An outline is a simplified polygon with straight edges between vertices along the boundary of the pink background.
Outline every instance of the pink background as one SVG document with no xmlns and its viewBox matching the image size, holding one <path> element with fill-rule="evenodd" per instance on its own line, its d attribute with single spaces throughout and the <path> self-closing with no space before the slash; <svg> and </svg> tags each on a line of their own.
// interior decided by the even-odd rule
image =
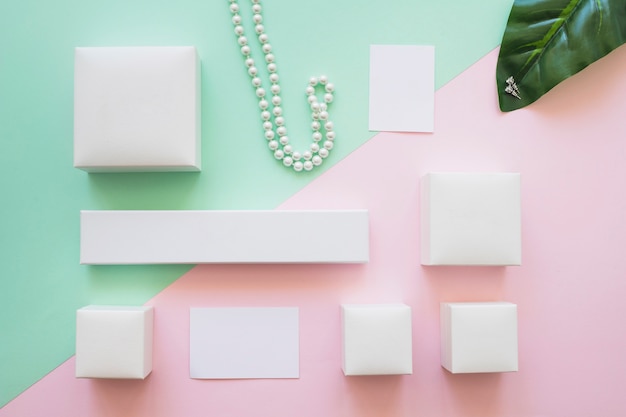
<svg viewBox="0 0 626 417">
<path fill-rule="evenodd" d="M 365 416 L 443 416 L 450 417 L 543 416 L 626 416 L 626 335 L 623 329 L 626 288 L 626 220 L 626 112 L 626 48 L 621 48 L 556 88 L 531 107 L 505 115 L 498 110 L 494 80 L 497 49 L 437 92 L 435 134 L 379 134 L 286 202 L 280 208 L 367 208 L 370 212 L 371 262 L 363 265 L 207 265 L 197 266 L 147 303 L 155 307 L 154 369 L 146 381 L 76 380 L 72 358 L 0 410 L 0 416 L 281 416 L 318 417 Z M 521 267 L 422 267 L 419 262 L 419 177 L 429 171 L 487 171 L 520 172 L 522 176 L 523 258 Z M 205 381 L 189 379 L 189 308 L 193 306 L 295 306 L 300 308 L 301 348 L 301 377 L 297 380 L 253 380 Z M 439 302 L 444 301 L 482 301 L 505 300 L 518 304 L 519 328 L 519 373 L 450 375 L 439 364 Z M 405 302 L 413 308 L 414 374 L 409 376 L 344 377 L 341 371 L 340 303 Z M 285 233 L 296 241 L 325 230 L 300 230 L 297 225 L 286 225 Z"/>
</svg>

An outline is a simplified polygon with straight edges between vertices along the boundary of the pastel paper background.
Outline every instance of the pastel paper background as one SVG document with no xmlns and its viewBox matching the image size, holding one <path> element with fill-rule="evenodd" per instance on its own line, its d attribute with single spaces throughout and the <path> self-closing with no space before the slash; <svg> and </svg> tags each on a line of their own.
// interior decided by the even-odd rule
<svg viewBox="0 0 626 417">
<path fill-rule="evenodd" d="M 273 416 L 277 414 L 308 416 L 445 416 L 449 417 L 620 416 L 626 412 L 622 393 L 626 378 L 626 337 L 621 329 L 623 323 L 626 261 L 621 252 L 626 244 L 625 197 L 619 191 L 626 186 L 625 142 L 626 131 L 620 106 L 626 89 L 626 51 L 623 47 L 563 84 L 527 109 L 507 114 L 499 113 L 493 76 L 497 55 L 496 49 L 436 93 L 438 131 L 432 135 L 380 134 L 279 206 L 283 208 L 342 208 L 361 203 L 369 207 L 373 238 L 369 265 L 204 265 L 195 267 L 147 303 L 155 307 L 154 372 L 142 383 L 74 380 L 72 358 L 0 410 L 0 416 L 67 415 L 203 416 L 213 414 Z M 516 172 L 523 176 L 522 195 L 524 265 L 517 267 L 423 267 L 419 265 L 418 180 L 427 171 L 455 169 Z M 190 305 L 233 306 L 277 306 L 287 304 L 299 307 L 301 332 L 301 367 L 299 380 L 196 381 L 188 378 L 188 317 Z M 452 375 L 439 366 L 439 302 L 444 301 L 487 301 L 504 299 L 518 305 L 519 372 L 502 374 Z M 341 373 L 340 303 L 404 302 L 412 307 L 414 373 L 409 376 L 346 378 Z M 386 153 L 390 146 L 399 152 Z"/>
<path fill-rule="evenodd" d="M 625 53 L 623 47 L 558 87 L 527 109 L 509 114 L 498 113 L 494 82 L 496 51 L 478 60 L 498 45 L 512 2 L 499 0 L 418 2 L 293 2 L 278 0 L 264 3 L 267 28 L 281 64 L 290 117 L 295 136 L 307 138 L 308 115 L 302 93 L 309 76 L 325 72 L 338 87 L 333 112 L 338 134 L 337 145 L 321 170 L 311 175 L 291 176 L 270 155 L 254 121 L 258 114 L 224 3 L 189 0 L 173 3 L 111 1 L 104 3 L 24 0 L 0 5 L 0 144 L 1 235 L 0 250 L 0 416 L 60 415 L 69 416 L 165 415 L 249 414 L 444 416 L 620 416 L 625 414 L 622 387 L 626 384 L 625 335 L 619 331 L 624 317 L 626 226 L 624 222 L 626 174 L 623 112 Z M 349 207 L 356 203 L 369 206 L 373 221 L 371 262 L 367 265 L 313 266 L 135 266 L 97 267 L 79 266 L 79 209 L 241 209 Z M 89 175 L 72 167 L 73 50 L 76 45 L 196 45 L 203 64 L 203 173 Z M 520 371 L 514 375 L 447 376 L 440 366 L 437 344 L 416 344 L 413 376 L 349 380 L 340 376 L 339 303 L 404 302 L 414 307 L 414 326 L 425 339 L 436 340 L 439 301 L 481 301 L 504 298 L 519 305 Z M 419 176 L 430 170 L 520 171 L 523 177 L 523 266 L 519 268 L 421 267 L 418 262 L 417 185 Z M 284 305 L 285 300 L 300 308 L 303 329 L 301 378 L 296 381 L 236 381 L 232 384 L 188 380 L 188 310 L 190 305 Z M 144 304 L 155 304 L 155 369 L 145 381 L 74 381 L 73 366 L 75 310 L 87 304 Z M 436 46 L 435 134 L 372 134 L 367 130 L 369 45 L 400 43 Z M 325 20 L 327 30 L 310 30 L 311 16 Z"/>
</svg>

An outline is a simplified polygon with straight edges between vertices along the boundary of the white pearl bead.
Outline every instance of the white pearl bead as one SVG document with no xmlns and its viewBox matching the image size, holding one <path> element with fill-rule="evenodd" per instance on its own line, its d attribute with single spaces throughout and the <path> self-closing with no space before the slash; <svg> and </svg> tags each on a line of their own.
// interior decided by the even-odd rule
<svg viewBox="0 0 626 417">
<path fill-rule="evenodd" d="M 300 160 L 302 156 L 301 156 L 300 152 L 296 151 L 294 151 L 292 156 L 295 161 L 296 161 Z"/>
<path fill-rule="evenodd" d="M 329 151 L 325 148 L 321 148 L 318 153 L 321 158 L 325 158 L 329 155 Z"/>
<path fill-rule="evenodd" d="M 243 35 L 244 31 L 244 30 L 243 26 L 239 25 L 237 25 L 234 30 L 236 35 L 240 36 Z"/>
<path fill-rule="evenodd" d="M 323 160 L 322 159 L 319 155 L 315 155 L 314 157 L 313 155 L 312 161 L 313 165 L 317 166 L 321 165 Z"/>
<path fill-rule="evenodd" d="M 319 78 L 319 83 L 323 85 L 325 85 L 328 81 L 328 80 L 327 76 L 323 75 L 322 74 Z"/>
<path fill-rule="evenodd" d="M 305 161 L 303 165 L 304 169 L 307 171 L 311 171 L 313 167 L 313 163 L 310 161 Z"/>
<path fill-rule="evenodd" d="M 309 104 L 311 104 L 317 102 L 317 97 L 315 95 L 312 95 L 308 96 L 307 100 Z"/>
<path fill-rule="evenodd" d="M 263 99 L 259 101 L 259 107 L 263 110 L 267 109 L 269 105 L 268 101 L 264 99 Z"/>
<path fill-rule="evenodd" d="M 312 153 L 309 151 L 305 151 L 302 153 L 302 157 L 306 160 L 308 161 L 309 160 L 312 158 Z"/>
<path fill-rule="evenodd" d="M 279 126 L 277 130 L 277 134 L 280 136 L 285 136 L 287 132 L 287 129 L 283 126 Z"/>
<path fill-rule="evenodd" d="M 267 34 L 261 33 L 258 37 L 259 41 L 263 44 L 267 42 L 268 42 L 269 39 Z"/>
<path fill-rule="evenodd" d="M 255 32 L 260 35 L 261 34 L 264 32 L 264 26 L 261 24 L 257 24 L 255 27 Z"/>
<path fill-rule="evenodd" d="M 315 142 L 319 142 L 322 138 L 322 134 L 321 133 L 316 131 L 312 135 L 312 137 Z"/>
<path fill-rule="evenodd" d="M 327 83 L 325 87 L 325 91 L 328 93 L 332 93 L 334 90 L 334 84 L 330 83 Z"/>
<path fill-rule="evenodd" d="M 274 55 L 270 53 L 265 56 L 266 63 L 273 63 L 275 59 Z"/>
<path fill-rule="evenodd" d="M 265 90 L 262 88 L 257 88 L 256 91 L 256 95 L 259 97 L 264 97 L 265 95 Z"/>
<path fill-rule="evenodd" d="M 319 120 L 319 113 L 315 112 L 313 112 L 312 115 L 311 114 L 313 120 Z"/>
<path fill-rule="evenodd" d="M 333 94 L 330 93 L 326 93 L 324 96 L 324 100 L 326 103 L 330 103 L 332 102 L 334 98 Z"/>
<path fill-rule="evenodd" d="M 266 130 L 268 131 L 265 131 L 264 135 L 267 140 L 272 140 L 275 136 L 275 135 L 274 131 L 270 130 Z"/>
<path fill-rule="evenodd" d="M 275 123 L 277 126 L 281 126 L 284 125 L 284 118 L 280 116 L 275 118 Z"/>
<path fill-rule="evenodd" d="M 293 165 L 293 169 L 297 172 L 298 172 L 302 171 L 303 167 L 303 163 L 299 161 L 296 161 Z"/>
<path fill-rule="evenodd" d="M 322 103 L 320 103 L 320 111 L 327 111 L 327 107 L 328 108 L 326 103 L 324 102 Z"/>
<path fill-rule="evenodd" d="M 281 90 L 279 85 L 275 84 L 273 84 L 270 88 L 271 92 L 274 94 L 279 94 Z M 274 73 L 273 75 L 275 75 Z"/>
<path fill-rule="evenodd" d="M 293 150 L 291 145 L 285 145 L 283 149 L 286 154 L 291 154 Z"/>
<path fill-rule="evenodd" d="M 281 100 L 280 96 L 274 96 L 273 95 L 272 100 L 273 105 L 278 106 L 281 104 Z"/>
<path fill-rule="evenodd" d="M 321 111 L 319 114 L 319 118 L 322 120 L 326 120 L 328 117 L 328 112 L 324 111 Z"/>
<path fill-rule="evenodd" d="M 318 121 L 313 121 L 311 124 L 311 129 L 315 131 L 319 130 L 321 127 L 320 122 Z"/>
<path fill-rule="evenodd" d="M 269 111 L 265 110 L 261 113 L 261 116 L 263 120 L 269 120 L 271 116 L 271 113 Z"/>
<path fill-rule="evenodd" d="M 291 157 L 285 157 L 283 160 L 283 164 L 288 167 L 292 165 L 293 161 Z"/>
<path fill-rule="evenodd" d="M 256 77 L 255 76 L 252 80 L 252 85 L 255 87 L 260 87 L 262 83 L 260 78 Z"/>
<path fill-rule="evenodd" d="M 254 4 L 252 8 L 253 12 L 257 14 L 261 13 L 261 6 L 258 4 Z"/>
<path fill-rule="evenodd" d="M 335 132 L 333 131 L 331 131 L 326 133 L 326 138 L 331 141 L 333 141 L 335 138 Z"/>
<path fill-rule="evenodd" d="M 310 86 L 308 86 L 305 91 L 308 96 L 312 95 L 316 92 L 315 91 L 314 87 Z"/>
<path fill-rule="evenodd" d="M 275 117 L 281 116 L 282 112 L 282 108 L 277 106 L 273 108 L 273 113 Z"/>
<path fill-rule="evenodd" d="M 310 86 L 314 86 L 313 87 L 317 85 L 318 83 L 318 78 L 316 77 L 311 77 L 309 81 Z"/>
<path fill-rule="evenodd" d="M 232 13 L 237 13 L 239 10 L 239 8 L 238 4 L 234 3 L 233 2 L 230 6 L 230 9 Z"/>
<path fill-rule="evenodd" d="M 258 74 L 258 70 L 257 67 L 253 66 L 251 66 L 248 70 L 249 75 L 253 77 L 257 75 Z"/>
<path fill-rule="evenodd" d="M 331 150 L 333 147 L 333 142 L 328 140 L 324 142 L 324 148 L 328 150 Z"/>
<path fill-rule="evenodd" d="M 271 63 L 267 65 L 267 68 L 270 73 L 272 73 L 276 72 L 277 69 L 276 64 L 272 63 Z"/>
<path fill-rule="evenodd" d="M 270 53 L 272 50 L 271 44 L 267 43 L 262 46 L 262 51 L 266 54 Z"/>
<path fill-rule="evenodd" d="M 245 61 L 245 63 L 246 67 L 250 68 L 250 67 L 254 66 L 254 60 L 251 58 L 247 58 Z"/>
<path fill-rule="evenodd" d="M 274 152 L 274 157 L 277 159 L 283 159 L 284 155 L 284 152 L 282 150 L 278 149 Z"/>
<path fill-rule="evenodd" d="M 250 53 L 250 47 L 247 45 L 246 45 L 241 48 L 241 53 L 246 56 L 248 56 Z"/>
<path fill-rule="evenodd" d="M 279 142 L 284 146 L 288 144 L 289 143 L 289 139 L 288 136 L 284 135 L 286 136 L 282 136 L 279 138 Z"/>
<path fill-rule="evenodd" d="M 279 79 L 279 78 L 278 74 L 274 73 L 272 74 L 270 74 L 269 78 L 272 84 L 273 83 L 277 83 Z"/>
<path fill-rule="evenodd" d="M 328 131 L 332 131 L 334 127 L 334 125 L 332 121 L 327 121 L 324 126 L 327 132 Z"/>
<path fill-rule="evenodd" d="M 252 3 L 257 4 L 261 1 L 259 0 L 252 0 Z"/>
<path fill-rule="evenodd" d="M 258 14 L 254 14 L 253 19 L 253 20 L 255 24 L 260 24 L 263 20 L 262 15 Z"/>
<path fill-rule="evenodd" d="M 232 21 L 234 25 L 240 25 L 240 24 L 242 20 L 241 16 L 237 15 L 236 15 L 232 17 Z"/>
<path fill-rule="evenodd" d="M 313 153 L 317 153 L 318 152 L 320 148 L 318 144 L 316 143 L 312 143 L 310 146 L 310 148 Z"/>
<path fill-rule="evenodd" d="M 263 123 L 263 129 L 267 131 L 272 129 L 273 126 L 271 122 L 267 121 Z"/>
<path fill-rule="evenodd" d="M 268 144 L 269 148 L 273 151 L 277 150 L 279 145 L 277 141 L 273 140 L 271 140 Z"/>
<path fill-rule="evenodd" d="M 317 102 L 312 102 L 310 106 L 311 110 L 315 112 L 319 112 L 320 110 L 320 104 Z"/>
<path fill-rule="evenodd" d="M 246 45 L 247 43 L 247 38 L 244 36 L 240 36 L 238 39 L 238 43 L 242 46 Z"/>
</svg>

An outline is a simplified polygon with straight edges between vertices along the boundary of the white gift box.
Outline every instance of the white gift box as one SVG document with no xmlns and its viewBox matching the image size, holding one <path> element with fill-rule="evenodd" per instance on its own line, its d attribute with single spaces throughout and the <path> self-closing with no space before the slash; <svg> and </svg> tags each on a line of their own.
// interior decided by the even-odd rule
<svg viewBox="0 0 626 417">
<path fill-rule="evenodd" d="M 74 102 L 74 166 L 90 172 L 160 171 L 199 171 L 201 166 L 200 139 L 200 62 L 195 47 L 81 47 L 75 49 Z"/>
<path fill-rule="evenodd" d="M 411 308 L 403 304 L 376 304 L 372 305 L 342 305 L 342 327 L 343 333 L 342 368 L 345 376 L 364 375 L 381 375 L 412 374 L 412 343 Z"/>
<path fill-rule="evenodd" d="M 90 305 L 77 310 L 76 325 L 76 378 L 101 378 L 144 379 L 152 370 L 153 316 L 153 307 L 99 306 Z"/>
<path fill-rule="evenodd" d="M 426 265 L 521 265 L 521 216 L 520 173 L 428 173 L 421 180 L 421 264 Z"/>
<path fill-rule="evenodd" d="M 441 365 L 452 373 L 471 373 L 510 372 L 518 370 L 517 313 L 517 305 L 506 302 L 463 302 L 459 303 L 441 303 L 440 308 L 441 336 Z"/>
<path fill-rule="evenodd" d="M 321 210 L 299 211 L 295 210 L 205 211 L 81 211 L 81 264 L 188 264 L 211 263 L 358 263 L 367 262 L 369 257 L 369 233 L 368 212 L 364 210 Z M 293 230 L 301 230 L 294 239 Z"/>
</svg>

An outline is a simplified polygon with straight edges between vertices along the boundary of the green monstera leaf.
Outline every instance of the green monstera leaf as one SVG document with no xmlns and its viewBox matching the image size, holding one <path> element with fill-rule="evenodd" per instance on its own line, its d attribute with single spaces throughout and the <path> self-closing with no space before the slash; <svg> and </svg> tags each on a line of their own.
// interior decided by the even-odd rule
<svg viewBox="0 0 626 417">
<path fill-rule="evenodd" d="M 626 42 L 626 0 L 515 0 L 513 4 L 501 44 L 496 72 L 500 109 L 505 112 L 515 110 L 531 104 L 562 81 L 578 72 Z"/>
</svg>

